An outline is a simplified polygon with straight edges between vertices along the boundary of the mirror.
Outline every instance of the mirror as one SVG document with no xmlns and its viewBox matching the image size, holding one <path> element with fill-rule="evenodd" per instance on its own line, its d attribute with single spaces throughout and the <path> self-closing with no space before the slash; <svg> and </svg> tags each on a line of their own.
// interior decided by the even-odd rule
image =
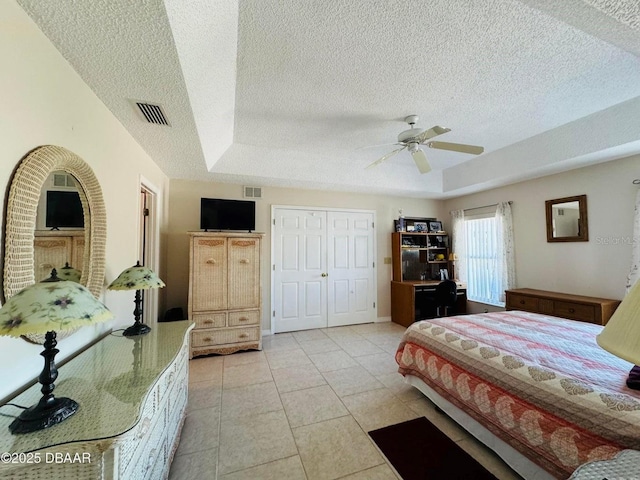
<svg viewBox="0 0 640 480">
<path fill-rule="evenodd" d="M 80 196 L 85 194 L 78 186 L 77 180 L 70 173 L 60 170 L 51 173 L 47 178 L 43 186 L 38 203 L 34 244 L 34 275 L 36 283 L 49 277 L 53 268 L 57 270 L 59 277 L 65 280 L 70 280 L 81 282 L 81 275 L 84 262 L 84 252 L 85 240 L 83 204 L 87 201 Z"/>
<path fill-rule="evenodd" d="M 567 242 L 588 241 L 588 229 L 587 206 L 586 195 L 568 197 L 545 201 L 546 216 L 547 242 Z"/>
<path fill-rule="evenodd" d="M 6 203 L 6 216 L 4 236 L 4 248 L 3 291 L 5 300 L 9 298 L 22 289 L 40 279 L 36 277 L 34 251 L 34 242 L 36 238 L 37 214 L 40 196 L 50 174 L 61 171 L 70 175 L 77 184 L 82 210 L 84 230 L 78 234 L 78 251 L 82 257 L 81 266 L 81 281 L 97 298 L 101 295 L 104 283 L 106 231 L 106 211 L 100 186 L 91 168 L 78 156 L 70 151 L 58 146 L 46 145 L 37 148 L 28 153 L 21 161 L 12 178 Z"/>
</svg>

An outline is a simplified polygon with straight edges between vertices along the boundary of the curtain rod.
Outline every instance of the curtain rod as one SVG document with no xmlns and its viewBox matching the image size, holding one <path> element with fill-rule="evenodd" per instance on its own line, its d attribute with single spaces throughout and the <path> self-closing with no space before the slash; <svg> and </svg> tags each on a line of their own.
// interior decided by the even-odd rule
<svg viewBox="0 0 640 480">
<path fill-rule="evenodd" d="M 499 205 L 496 203 L 494 204 L 486 205 L 482 206 L 463 209 L 463 211 L 468 211 L 478 209 L 486 208 L 495 206 Z M 506 202 L 510 205 L 514 202 L 511 201 Z"/>
</svg>

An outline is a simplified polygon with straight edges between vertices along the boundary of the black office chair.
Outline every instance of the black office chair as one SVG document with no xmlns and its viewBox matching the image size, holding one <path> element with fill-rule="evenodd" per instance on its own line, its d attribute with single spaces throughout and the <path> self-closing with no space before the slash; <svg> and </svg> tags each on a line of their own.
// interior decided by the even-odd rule
<svg viewBox="0 0 640 480">
<path fill-rule="evenodd" d="M 441 281 L 436 287 L 435 290 L 436 315 L 439 317 L 448 316 L 452 313 L 455 313 L 455 308 L 457 297 L 457 285 L 455 281 L 449 279 Z M 441 313 L 444 309 L 444 315 Z"/>
</svg>

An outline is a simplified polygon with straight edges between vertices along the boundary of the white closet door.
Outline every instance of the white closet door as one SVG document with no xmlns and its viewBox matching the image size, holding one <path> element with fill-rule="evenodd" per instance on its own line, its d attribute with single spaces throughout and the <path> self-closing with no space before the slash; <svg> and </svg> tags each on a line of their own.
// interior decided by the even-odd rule
<svg viewBox="0 0 640 480">
<path fill-rule="evenodd" d="M 375 294 L 375 284 L 373 214 L 369 213 L 329 211 L 327 219 L 328 233 L 328 249 L 327 253 L 328 267 L 328 327 L 365 323 L 375 321 L 376 313 L 374 302 Z"/>
<path fill-rule="evenodd" d="M 272 329 L 275 333 L 333 326 L 374 322 L 376 318 L 375 254 L 374 213 L 357 211 L 274 207 L 272 241 L 273 263 L 272 292 L 273 306 Z"/>
<path fill-rule="evenodd" d="M 274 213 L 275 225 L 274 223 L 273 247 L 274 257 L 273 294 L 275 315 L 272 319 L 275 333 L 327 327 L 326 232 L 326 212 L 277 208 Z"/>
</svg>

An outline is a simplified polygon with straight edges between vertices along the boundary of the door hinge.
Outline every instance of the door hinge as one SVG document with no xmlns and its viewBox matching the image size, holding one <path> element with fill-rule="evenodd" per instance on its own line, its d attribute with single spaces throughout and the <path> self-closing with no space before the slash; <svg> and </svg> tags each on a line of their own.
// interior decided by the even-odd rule
<svg viewBox="0 0 640 480">
<path fill-rule="evenodd" d="M 277 311 L 273 310 L 272 315 L 274 318 L 276 316 L 276 312 Z"/>
<path fill-rule="evenodd" d="M 373 307 L 375 310 L 376 306 L 376 302 L 373 302 Z"/>
<path fill-rule="evenodd" d="M 375 268 L 375 260 L 373 263 L 373 268 Z"/>
<path fill-rule="evenodd" d="M 149 216 L 149 210 L 148 208 L 144 208 L 143 211 L 143 216 L 145 217 Z"/>
<path fill-rule="evenodd" d="M 273 225 L 275 226 L 276 224 L 276 220 L 274 217 L 272 220 Z"/>
<path fill-rule="evenodd" d="M 372 222 L 372 226 L 371 224 L 372 228 L 375 228 L 375 222 Z"/>
<path fill-rule="evenodd" d="M 274 272 L 276 270 L 276 266 L 277 265 L 273 264 L 272 269 Z"/>
</svg>

